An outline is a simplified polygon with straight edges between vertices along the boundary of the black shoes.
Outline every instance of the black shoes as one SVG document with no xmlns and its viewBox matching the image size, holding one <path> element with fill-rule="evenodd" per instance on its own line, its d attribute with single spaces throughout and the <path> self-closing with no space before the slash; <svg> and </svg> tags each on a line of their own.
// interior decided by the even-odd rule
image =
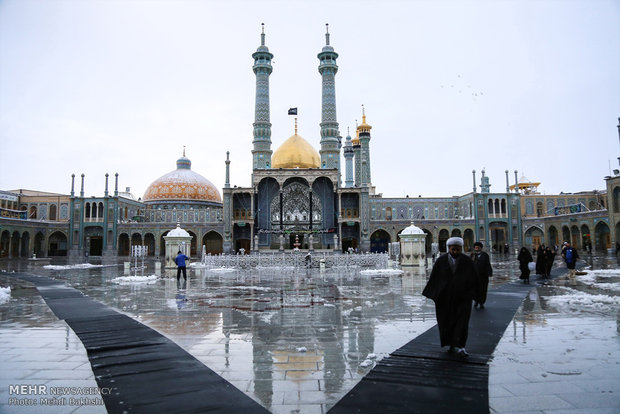
<svg viewBox="0 0 620 414">
<path fill-rule="evenodd" d="M 465 358 L 469 357 L 469 355 L 466 350 L 465 348 L 461 348 L 452 346 L 451 345 L 447 352 L 450 354 L 455 354 L 460 358 Z"/>
<path fill-rule="evenodd" d="M 466 358 L 470 356 L 469 355 L 467 352 L 465 348 L 461 348 L 457 350 L 457 355 L 462 358 Z"/>
<path fill-rule="evenodd" d="M 484 309 L 484 305 L 482 304 L 478 305 L 480 306 L 480 309 Z"/>
<path fill-rule="evenodd" d="M 484 305 L 480 303 L 476 302 L 475 301 L 474 308 L 476 308 L 480 307 L 480 309 L 484 309 Z"/>
</svg>

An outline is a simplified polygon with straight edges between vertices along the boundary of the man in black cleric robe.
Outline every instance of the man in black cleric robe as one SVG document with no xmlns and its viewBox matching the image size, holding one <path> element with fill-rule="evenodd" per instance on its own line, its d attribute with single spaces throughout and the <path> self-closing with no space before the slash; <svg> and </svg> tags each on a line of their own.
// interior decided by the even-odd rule
<svg viewBox="0 0 620 414">
<path fill-rule="evenodd" d="M 468 353 L 465 349 L 468 333 L 468 328 L 472 305 L 472 301 L 475 297 L 478 284 L 476 271 L 472 259 L 466 255 L 462 254 L 463 244 L 463 239 L 459 237 L 452 237 L 447 242 L 448 253 L 438 258 L 434 265 L 428 282 L 423 291 L 424 296 L 432 299 L 435 303 L 437 323 L 439 330 L 441 347 L 450 346 L 448 352 L 455 353 L 461 357 L 467 357 Z"/>
<path fill-rule="evenodd" d="M 484 305 L 486 301 L 488 289 L 489 279 L 493 274 L 493 270 L 490 262 L 490 258 L 488 254 L 482 250 L 484 246 L 481 242 L 478 241 L 474 243 L 474 251 L 471 255 L 478 278 L 478 286 L 475 298 L 474 307 L 484 309 Z"/>
</svg>

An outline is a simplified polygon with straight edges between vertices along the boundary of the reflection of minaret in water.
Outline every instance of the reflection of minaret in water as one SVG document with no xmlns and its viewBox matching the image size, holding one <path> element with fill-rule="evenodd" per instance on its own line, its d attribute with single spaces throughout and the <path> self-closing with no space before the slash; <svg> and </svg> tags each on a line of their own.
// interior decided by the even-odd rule
<svg viewBox="0 0 620 414">
<path fill-rule="evenodd" d="M 344 338 L 343 317 L 340 306 L 321 306 L 319 312 L 320 326 L 326 326 L 325 331 L 317 335 L 318 342 L 326 342 L 322 347 L 324 353 L 323 362 L 325 392 L 330 393 L 337 393 L 341 392 L 345 376 L 347 375 L 346 364 L 344 356 Z M 329 298 L 336 303 L 341 299 L 339 290 L 337 286 L 331 283 L 326 286 L 322 287 L 323 293 L 320 295 L 324 298 Z"/>
<path fill-rule="evenodd" d="M 273 400 L 273 377 L 274 365 L 272 353 L 268 352 L 270 348 L 268 342 L 277 338 L 273 338 L 273 328 L 268 324 L 262 321 L 259 314 L 255 313 L 251 316 L 253 328 L 252 343 L 252 364 L 254 377 L 252 382 L 254 387 L 253 391 L 255 396 L 259 399 L 264 407 L 271 407 Z"/>
</svg>

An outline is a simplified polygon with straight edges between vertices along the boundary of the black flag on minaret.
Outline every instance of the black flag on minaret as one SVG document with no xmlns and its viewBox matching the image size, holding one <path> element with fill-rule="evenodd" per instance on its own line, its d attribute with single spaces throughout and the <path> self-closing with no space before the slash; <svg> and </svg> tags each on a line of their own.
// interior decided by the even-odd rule
<svg viewBox="0 0 620 414">
<path fill-rule="evenodd" d="M 288 115 L 297 115 L 297 107 L 293 108 L 289 108 L 288 113 Z"/>
</svg>

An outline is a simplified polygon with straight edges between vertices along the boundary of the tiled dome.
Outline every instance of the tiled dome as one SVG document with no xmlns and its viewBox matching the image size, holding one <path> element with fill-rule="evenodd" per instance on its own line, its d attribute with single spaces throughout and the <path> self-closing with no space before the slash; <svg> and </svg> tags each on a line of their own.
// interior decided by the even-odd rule
<svg viewBox="0 0 620 414">
<path fill-rule="evenodd" d="M 147 202 L 180 200 L 185 201 L 207 201 L 221 203 L 222 199 L 218 190 L 210 181 L 199 174 L 191 170 L 191 161 L 184 155 L 177 160 L 177 169 L 164 175 L 151 183 L 144 194 L 143 201 Z"/>
</svg>

